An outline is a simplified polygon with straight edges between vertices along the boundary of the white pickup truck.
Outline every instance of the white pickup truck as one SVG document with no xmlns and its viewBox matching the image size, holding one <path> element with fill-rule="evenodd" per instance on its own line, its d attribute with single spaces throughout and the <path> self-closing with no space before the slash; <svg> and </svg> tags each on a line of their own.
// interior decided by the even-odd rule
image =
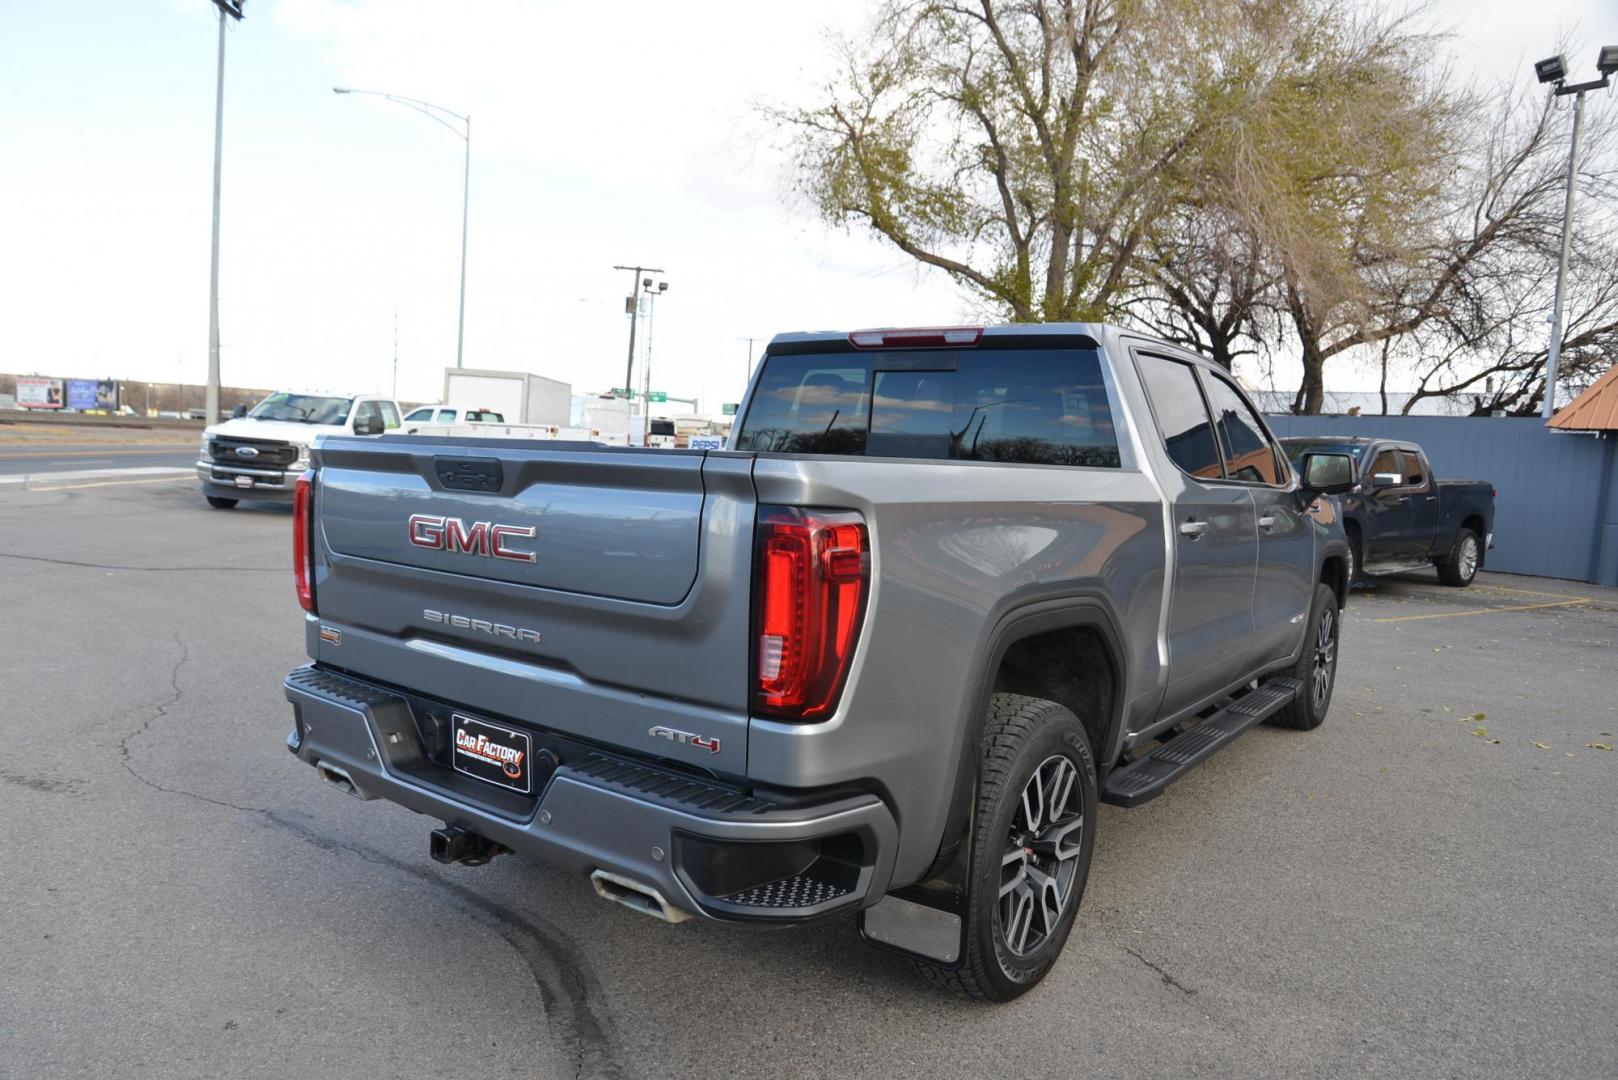
<svg viewBox="0 0 1618 1080">
<path fill-rule="evenodd" d="M 401 411 L 395 400 L 371 394 L 355 395 L 310 391 L 275 391 L 249 411 L 239 407 L 234 417 L 204 430 L 196 470 L 209 505 L 218 509 L 234 508 L 241 498 L 291 502 L 296 479 L 308 465 L 310 444 L 320 435 L 378 436 L 400 428 Z"/>
</svg>

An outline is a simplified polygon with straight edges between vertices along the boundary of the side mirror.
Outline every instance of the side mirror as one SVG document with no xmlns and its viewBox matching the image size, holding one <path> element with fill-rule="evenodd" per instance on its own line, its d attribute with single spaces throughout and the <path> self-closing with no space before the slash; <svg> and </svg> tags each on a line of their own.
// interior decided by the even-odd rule
<svg viewBox="0 0 1618 1080">
<path fill-rule="evenodd" d="M 1339 495 L 1348 493 L 1354 486 L 1353 476 L 1354 472 L 1353 460 L 1348 454 L 1330 453 L 1308 453 L 1303 458 L 1300 469 L 1302 486 L 1306 491 L 1322 495 Z"/>
<path fill-rule="evenodd" d="M 238 403 L 233 408 L 231 414 L 231 418 L 245 418 L 247 414 L 247 406 L 243 403 Z"/>
<path fill-rule="evenodd" d="M 354 423 L 354 433 L 359 436 L 370 436 L 383 434 L 384 425 L 381 419 L 373 414 L 356 419 Z"/>
<path fill-rule="evenodd" d="M 1372 478 L 1372 489 L 1399 487 L 1402 482 L 1402 475 L 1395 473 L 1375 473 Z"/>
</svg>

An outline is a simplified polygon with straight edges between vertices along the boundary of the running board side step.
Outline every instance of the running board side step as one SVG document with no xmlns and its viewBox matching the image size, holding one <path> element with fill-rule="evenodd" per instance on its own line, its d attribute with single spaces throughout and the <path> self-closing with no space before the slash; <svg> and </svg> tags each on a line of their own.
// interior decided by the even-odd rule
<svg viewBox="0 0 1618 1080">
<path fill-rule="evenodd" d="M 1238 736 L 1292 703 L 1303 690 L 1303 684 L 1295 679 L 1276 676 L 1190 729 L 1166 741 L 1150 752 L 1111 772 L 1101 794 L 1102 802 L 1129 807 L 1149 801 L 1162 793 L 1168 785 L 1229 744 Z"/>
</svg>

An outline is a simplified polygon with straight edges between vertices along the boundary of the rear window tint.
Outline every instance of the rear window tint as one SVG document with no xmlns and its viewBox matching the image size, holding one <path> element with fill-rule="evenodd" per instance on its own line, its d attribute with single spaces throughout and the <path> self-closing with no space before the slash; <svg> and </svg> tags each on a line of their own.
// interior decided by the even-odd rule
<svg viewBox="0 0 1618 1080">
<path fill-rule="evenodd" d="M 1095 350 L 985 350 L 770 356 L 736 443 L 741 450 L 1104 467 L 1120 466 L 1117 438 Z"/>
</svg>

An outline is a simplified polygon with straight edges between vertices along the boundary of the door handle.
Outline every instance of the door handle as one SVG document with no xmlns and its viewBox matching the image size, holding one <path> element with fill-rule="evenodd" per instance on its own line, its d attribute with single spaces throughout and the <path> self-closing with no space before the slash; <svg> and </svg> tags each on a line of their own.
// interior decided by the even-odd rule
<svg viewBox="0 0 1618 1080">
<path fill-rule="evenodd" d="M 1206 532 L 1209 527 L 1208 523 L 1204 521 L 1191 520 L 1180 524 L 1179 531 L 1182 535 L 1194 540 L 1199 539 Z"/>
<path fill-rule="evenodd" d="M 1268 530 L 1273 528 L 1277 523 L 1277 518 L 1271 515 L 1268 515 L 1257 518 L 1257 523 L 1260 528 Z"/>
<path fill-rule="evenodd" d="M 1425 501 L 1437 501 L 1437 495 L 1425 495 Z"/>
</svg>

